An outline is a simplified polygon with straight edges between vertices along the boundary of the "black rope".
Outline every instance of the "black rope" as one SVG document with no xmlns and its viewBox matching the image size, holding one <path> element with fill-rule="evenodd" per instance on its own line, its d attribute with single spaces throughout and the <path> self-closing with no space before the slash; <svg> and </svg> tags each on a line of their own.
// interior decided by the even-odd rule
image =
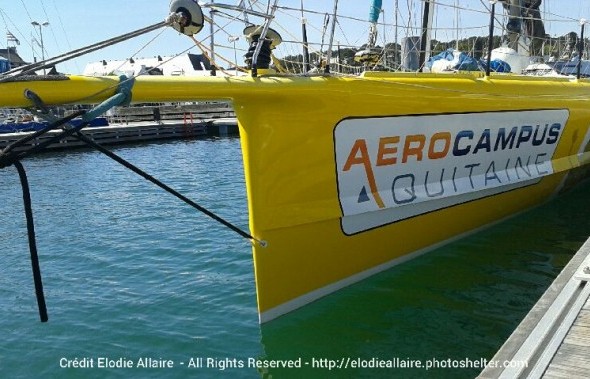
<svg viewBox="0 0 590 379">
<path fill-rule="evenodd" d="M 12 164 L 44 149 L 51 144 L 57 142 L 70 136 L 86 126 L 88 122 L 82 123 L 74 128 L 68 129 L 65 130 L 24 151 L 14 151 L 15 148 L 19 147 L 32 140 L 54 129 L 63 125 L 84 113 L 84 111 L 79 111 L 67 117 L 63 118 L 32 134 L 24 137 L 8 145 L 0 154 L 0 168 L 8 167 Z"/>
<path fill-rule="evenodd" d="M 48 322 L 48 317 L 46 303 L 44 293 L 39 260 L 36 242 L 32 205 L 28 180 L 25 169 L 20 160 L 36 152 L 43 150 L 47 146 L 78 131 L 89 123 L 83 123 L 75 128 L 69 129 L 37 145 L 22 152 L 15 151 L 16 148 L 22 146 L 26 143 L 46 133 L 63 125 L 72 119 L 84 113 L 84 111 L 80 111 L 50 124 L 44 128 L 36 132 L 22 138 L 10 144 L 4 148 L 0 154 L 0 168 L 2 168 L 14 165 L 18 172 L 22 189 L 25 214 L 33 278 L 37 303 L 41 322 Z"/>
<path fill-rule="evenodd" d="M 77 111 L 71 115 L 52 123 L 47 126 L 8 145 L 5 148 L 2 152 L 3 155 L 10 152 L 16 148 L 21 146 L 34 139 L 40 136 L 65 124 L 75 118 L 85 113 L 85 111 Z M 43 144 L 43 148 L 47 145 Z"/>
<path fill-rule="evenodd" d="M 48 322 L 48 317 L 43 287 L 35 235 L 33 215 L 30 194 L 29 185 L 25 169 L 19 161 L 15 161 L 14 164 L 19 174 L 20 179 L 23 192 L 23 197 L 26 220 L 30 254 L 35 290 L 39 312 L 41 322 Z"/>
<path fill-rule="evenodd" d="M 257 239 L 248 233 L 185 196 L 114 153 L 95 142 L 82 133 L 81 129 L 89 123 L 85 122 L 80 125 L 73 128 L 68 128 L 63 132 L 20 154 L 15 157 L 9 156 L 8 158 L 4 157 L 6 152 L 12 150 L 15 146 L 19 146 L 23 144 L 22 140 L 31 140 L 33 137 L 26 137 L 8 146 L 0 155 L 0 168 L 4 167 L 4 160 L 8 160 L 10 163 L 15 160 L 22 159 L 65 137 L 72 135 L 79 140 L 94 148 L 149 181 L 216 221 L 227 227 L 241 236 L 252 241 L 255 241 L 264 246 L 265 242 Z M 42 134 L 46 132 L 70 121 L 85 111 L 80 112 L 58 120 L 38 133 Z M 27 97 L 33 101 L 37 107 L 43 109 L 44 105 L 42 101 L 36 94 L 31 91 L 27 91 Z"/>
<path fill-rule="evenodd" d="M 22 188 L 32 270 L 36 296 L 41 322 L 47 322 L 48 318 L 35 235 L 34 223 L 29 185 L 25 169 L 20 161 L 29 156 L 44 149 L 51 144 L 72 136 L 90 146 L 169 193 L 245 238 L 265 246 L 265 242 L 258 240 L 243 230 L 198 204 L 119 156 L 95 142 L 82 133 L 81 129 L 88 125 L 88 121 L 82 122 L 79 126 L 67 128 L 39 144 L 20 152 L 15 149 L 52 130 L 62 126 L 77 117 L 85 113 L 85 111 L 79 111 L 67 117 L 55 121 L 44 128 L 20 139 L 10 144 L 0 152 L 0 169 L 14 165 L 18 171 Z M 43 112 L 43 103 L 34 93 L 29 96 Z M 49 114 L 44 114 L 49 118 L 54 117 Z"/>
<path fill-rule="evenodd" d="M 263 242 L 258 240 L 248 233 L 190 199 L 180 193 L 159 180 L 150 175 L 136 166 L 119 156 L 95 142 L 81 132 L 77 132 L 74 136 L 88 145 L 94 148 L 128 169 L 134 172 L 189 205 L 230 229 L 246 239 L 256 241 L 263 244 Z"/>
<path fill-rule="evenodd" d="M 257 242 L 264 246 L 266 242 L 258 240 L 246 232 L 183 195 L 87 137 L 80 130 L 89 124 L 87 120 L 75 127 L 69 127 L 38 144 L 23 151 L 15 150 L 53 130 L 66 124 L 76 117 L 83 115 L 85 111 L 76 112 L 67 117 L 53 121 L 53 117 L 36 94 L 27 90 L 25 96 L 33 102 L 39 109 L 39 113 L 52 121 L 49 125 L 6 146 L 0 153 L 0 169 L 13 165 L 17 168 L 22 188 L 32 270 L 36 296 L 41 322 L 47 322 L 48 318 L 35 235 L 33 215 L 29 185 L 25 169 L 20 160 L 43 150 L 48 146 L 72 136 L 92 147 L 186 203 L 201 212 L 247 239 Z M 0 83 L 17 80 L 37 70 L 47 68 L 56 64 L 155 30 L 167 25 L 170 21 L 165 21 L 126 34 L 66 53 L 56 57 L 10 70 L 0 76 Z"/>
<path fill-rule="evenodd" d="M 69 136 L 72 136 L 92 147 L 149 181 L 216 221 L 227 227 L 241 236 L 252 241 L 255 241 L 264 246 L 265 242 L 257 239 L 248 233 L 185 196 L 114 153 L 95 142 L 82 133 L 81 129 L 90 123 L 84 122 L 74 128 L 69 128 L 55 136 L 44 141 L 38 145 L 23 152 L 15 154 L 8 154 L 12 149 L 25 143 L 23 140 L 30 141 L 33 137 L 25 137 L 11 144 L 0 153 L 0 168 L 5 167 L 14 162 L 24 158 L 41 150 L 51 144 Z M 81 111 L 65 118 L 58 120 L 42 130 L 34 134 L 40 135 L 67 123 L 67 122 L 85 112 Z M 41 100 L 33 94 L 32 95 L 38 106 L 43 106 Z"/>
</svg>

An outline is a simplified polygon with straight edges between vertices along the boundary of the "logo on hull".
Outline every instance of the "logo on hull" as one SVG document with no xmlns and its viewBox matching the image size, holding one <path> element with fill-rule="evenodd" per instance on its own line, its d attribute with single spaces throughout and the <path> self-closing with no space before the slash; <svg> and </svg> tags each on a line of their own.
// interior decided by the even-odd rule
<svg viewBox="0 0 590 379">
<path fill-rule="evenodd" d="M 521 111 L 345 119 L 336 126 L 334 133 L 339 199 L 343 214 L 342 227 L 346 234 L 353 234 L 418 215 L 535 183 L 553 172 L 551 161 L 569 114 L 568 110 L 541 110 L 537 111 Z"/>
</svg>

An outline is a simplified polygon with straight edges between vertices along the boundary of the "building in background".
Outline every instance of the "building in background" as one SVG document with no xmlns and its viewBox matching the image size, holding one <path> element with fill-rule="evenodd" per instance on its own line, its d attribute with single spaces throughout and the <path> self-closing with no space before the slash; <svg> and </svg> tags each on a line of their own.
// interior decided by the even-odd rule
<svg viewBox="0 0 590 379">
<path fill-rule="evenodd" d="M 15 68 L 29 64 L 23 60 L 18 54 L 16 47 L 9 47 L 4 49 L 0 49 L 0 62 L 3 59 L 7 61 L 4 64 L 7 68 Z M 1 62 L 0 65 L 0 72 L 4 72 L 9 70 L 3 70 L 3 65 Z"/>
</svg>

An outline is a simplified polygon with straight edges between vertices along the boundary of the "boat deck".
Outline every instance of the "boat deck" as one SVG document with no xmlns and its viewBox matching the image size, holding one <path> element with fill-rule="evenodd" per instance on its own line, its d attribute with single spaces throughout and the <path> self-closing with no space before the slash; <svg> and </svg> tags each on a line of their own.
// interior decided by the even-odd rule
<svg viewBox="0 0 590 379">
<path fill-rule="evenodd" d="M 567 265 L 492 359 L 491 364 L 480 374 L 479 378 L 590 378 L 590 237 Z"/>
</svg>

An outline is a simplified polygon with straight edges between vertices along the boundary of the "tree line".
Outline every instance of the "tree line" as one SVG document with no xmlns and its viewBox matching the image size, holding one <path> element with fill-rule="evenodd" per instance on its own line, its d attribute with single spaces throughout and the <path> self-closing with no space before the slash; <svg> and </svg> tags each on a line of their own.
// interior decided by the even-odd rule
<svg viewBox="0 0 590 379">
<path fill-rule="evenodd" d="M 532 46 L 538 46 L 537 51 L 531 52 L 535 55 L 539 56 L 546 60 L 550 58 L 554 60 L 564 59 L 568 60 L 579 51 L 579 39 L 575 31 L 560 37 L 547 37 Z M 431 44 L 431 57 L 449 49 L 455 49 L 465 53 L 477 59 L 487 56 L 488 37 L 473 36 L 467 38 L 445 42 L 432 39 Z M 336 46 L 331 55 L 331 70 L 348 73 L 359 71 L 363 68 L 363 64 L 354 60 L 355 54 L 366 49 L 366 44 L 357 48 L 343 47 Z M 386 69 L 394 69 L 399 68 L 402 61 L 402 45 L 395 43 L 387 43 L 383 48 L 377 47 L 381 52 L 381 60 L 377 68 Z M 300 73 L 304 72 L 303 61 L 303 54 L 287 56 L 279 60 L 282 66 L 286 68 L 291 72 Z M 315 52 L 310 54 L 309 62 L 311 67 L 318 69 L 326 63 L 326 52 Z M 499 47 L 504 43 L 501 36 L 493 36 L 493 48 Z M 588 57 L 587 48 L 589 44 L 588 39 L 584 39 L 584 57 Z"/>
</svg>

